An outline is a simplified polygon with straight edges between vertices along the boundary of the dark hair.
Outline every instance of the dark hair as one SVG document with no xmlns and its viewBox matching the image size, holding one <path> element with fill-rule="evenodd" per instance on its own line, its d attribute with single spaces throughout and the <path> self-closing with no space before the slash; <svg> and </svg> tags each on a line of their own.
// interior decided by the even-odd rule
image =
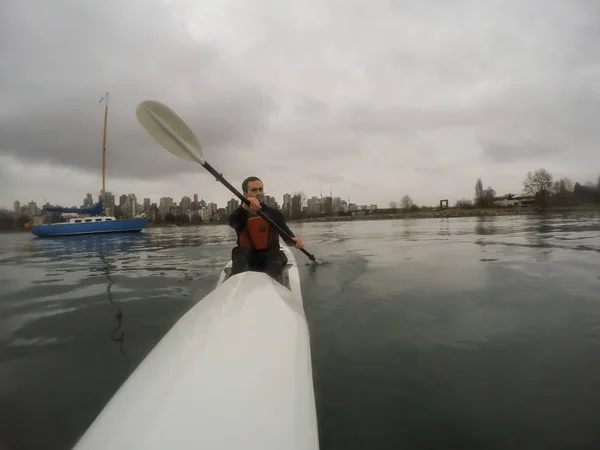
<svg viewBox="0 0 600 450">
<path fill-rule="evenodd" d="M 242 184 L 242 188 L 243 192 L 247 193 L 248 191 L 248 184 L 251 182 L 256 181 L 260 181 L 262 184 L 262 179 L 261 181 L 258 177 L 252 176 L 250 176 L 244 180 Z"/>
</svg>

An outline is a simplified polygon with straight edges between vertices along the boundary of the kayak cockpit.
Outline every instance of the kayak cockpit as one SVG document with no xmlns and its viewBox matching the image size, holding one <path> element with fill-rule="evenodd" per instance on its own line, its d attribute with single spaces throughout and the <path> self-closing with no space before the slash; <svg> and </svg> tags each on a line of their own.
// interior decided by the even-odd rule
<svg viewBox="0 0 600 450">
<path fill-rule="evenodd" d="M 291 291 L 290 274 L 290 270 L 293 266 L 292 264 L 286 263 L 283 268 L 280 277 L 276 280 L 277 282 Z M 231 277 L 232 267 L 228 266 L 223 269 L 224 275 L 222 282 L 226 281 Z"/>
</svg>

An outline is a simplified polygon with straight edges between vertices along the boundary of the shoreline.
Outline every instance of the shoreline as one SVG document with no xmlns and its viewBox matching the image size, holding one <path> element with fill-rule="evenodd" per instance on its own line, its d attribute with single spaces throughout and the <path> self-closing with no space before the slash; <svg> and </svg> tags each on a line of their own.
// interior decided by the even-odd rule
<svg viewBox="0 0 600 450">
<path fill-rule="evenodd" d="M 403 213 L 371 214 L 356 217 L 348 216 L 313 217 L 309 218 L 293 219 L 287 220 L 290 223 L 332 222 L 366 221 L 373 220 L 390 220 L 413 219 L 441 219 L 448 218 L 481 217 L 516 216 L 540 216 L 557 215 L 575 213 L 585 213 L 600 214 L 600 207 L 598 208 L 556 208 L 544 210 L 539 210 L 531 208 L 506 210 L 502 209 L 487 209 L 459 210 L 452 208 L 447 211 L 422 211 Z"/>
<path fill-rule="evenodd" d="M 339 222 L 382 220 L 423 219 L 439 219 L 473 217 L 523 216 L 542 216 L 578 213 L 596 214 L 600 214 L 600 205 L 563 208 L 555 208 L 544 210 L 540 210 L 533 208 L 509 209 L 460 209 L 450 208 L 444 211 L 418 211 L 405 213 L 401 212 L 393 213 L 379 213 L 351 216 L 328 216 L 288 219 L 287 222 L 291 224 L 298 223 Z M 174 227 L 181 228 L 227 225 L 227 222 L 218 222 L 186 224 L 177 225 L 161 223 L 154 223 L 150 222 L 145 228 L 161 228 Z M 0 229 L 0 234 L 5 233 L 16 233 L 29 232 L 29 230 L 23 229 Z"/>
<path fill-rule="evenodd" d="M 427 219 L 461 218 L 466 217 L 487 217 L 510 216 L 539 216 L 558 215 L 576 213 L 600 214 L 600 207 L 574 207 L 570 208 L 555 208 L 544 210 L 540 210 L 532 208 L 514 209 L 459 209 L 451 208 L 446 211 L 420 211 L 404 213 L 367 214 L 360 216 L 343 216 L 313 217 L 287 220 L 291 223 L 332 222 L 366 221 L 375 220 Z"/>
</svg>

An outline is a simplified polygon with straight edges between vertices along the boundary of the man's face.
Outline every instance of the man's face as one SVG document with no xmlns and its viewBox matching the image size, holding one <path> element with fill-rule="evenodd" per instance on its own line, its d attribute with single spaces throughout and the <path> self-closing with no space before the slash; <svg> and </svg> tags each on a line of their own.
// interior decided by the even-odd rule
<svg viewBox="0 0 600 450">
<path fill-rule="evenodd" d="M 249 198 L 256 198 L 260 201 L 264 198 L 264 194 L 263 185 L 261 181 L 257 180 L 256 181 L 252 181 L 248 183 L 248 192 L 246 193 L 246 197 Z"/>
</svg>

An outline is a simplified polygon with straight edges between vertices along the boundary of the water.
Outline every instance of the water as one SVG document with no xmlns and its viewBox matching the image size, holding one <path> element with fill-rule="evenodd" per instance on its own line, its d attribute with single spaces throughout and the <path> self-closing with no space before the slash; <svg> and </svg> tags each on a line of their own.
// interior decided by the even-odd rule
<svg viewBox="0 0 600 450">
<path fill-rule="evenodd" d="M 301 278 L 310 330 L 322 449 L 600 449 L 600 255 L 600 216 L 571 215 L 567 216 L 430 219 L 293 225 L 309 250 L 326 263 L 317 266 L 301 265 Z M 214 227 L 149 229 L 139 235 L 70 238 L 42 240 L 27 234 L 0 234 L 0 449 L 69 449 L 127 376 L 175 322 L 201 297 L 212 290 L 233 244 L 230 228 Z M 295 252 L 299 262 L 309 262 L 303 254 Z"/>
</svg>

